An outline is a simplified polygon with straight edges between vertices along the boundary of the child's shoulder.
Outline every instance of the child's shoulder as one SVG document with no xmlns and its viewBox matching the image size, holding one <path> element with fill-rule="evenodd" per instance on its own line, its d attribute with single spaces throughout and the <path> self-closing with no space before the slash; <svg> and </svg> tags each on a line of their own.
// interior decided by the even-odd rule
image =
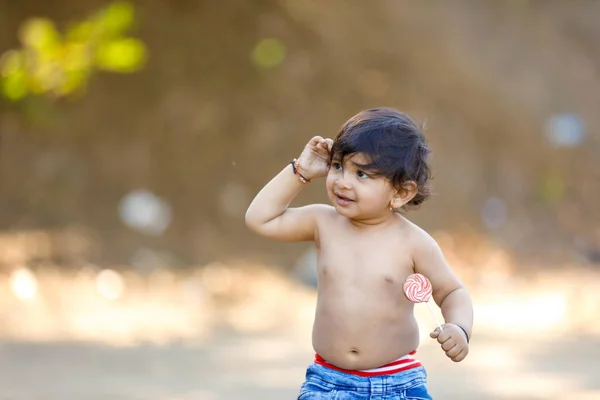
<svg viewBox="0 0 600 400">
<path fill-rule="evenodd" d="M 436 247 L 437 243 L 433 237 L 424 229 L 415 223 L 403 216 L 401 216 L 402 219 L 400 225 L 403 232 L 403 236 L 408 239 L 412 247 L 416 249 L 420 249 L 427 248 Z"/>
</svg>

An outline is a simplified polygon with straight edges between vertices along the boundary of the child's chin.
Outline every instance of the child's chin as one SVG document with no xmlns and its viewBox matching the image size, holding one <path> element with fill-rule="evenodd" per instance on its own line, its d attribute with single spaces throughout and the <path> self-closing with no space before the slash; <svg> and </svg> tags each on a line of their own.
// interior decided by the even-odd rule
<svg viewBox="0 0 600 400">
<path fill-rule="evenodd" d="M 373 221 L 383 219 L 387 216 L 375 212 L 373 213 L 356 212 L 356 210 L 349 209 L 348 207 L 344 207 L 334 204 L 334 207 L 339 215 L 346 217 L 346 218 L 358 221 Z"/>
<path fill-rule="evenodd" d="M 356 218 L 360 216 L 355 212 L 351 211 L 348 207 L 341 206 L 335 203 L 333 203 L 333 205 L 337 212 L 341 215 L 348 218 Z"/>
</svg>

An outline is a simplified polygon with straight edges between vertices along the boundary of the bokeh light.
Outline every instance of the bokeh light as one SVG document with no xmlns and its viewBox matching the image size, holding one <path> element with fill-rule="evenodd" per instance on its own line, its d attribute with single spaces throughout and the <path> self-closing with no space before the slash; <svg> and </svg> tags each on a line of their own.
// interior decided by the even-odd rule
<svg viewBox="0 0 600 400">
<path fill-rule="evenodd" d="M 171 222 L 172 216 L 172 211 L 170 205 L 148 190 L 139 189 L 131 192 L 124 196 L 119 205 L 119 214 L 121 219 L 128 227 L 139 232 L 151 235 L 160 235 L 167 229 Z"/>
<path fill-rule="evenodd" d="M 493 229 L 497 229 L 501 227 L 506 223 L 507 217 L 507 207 L 505 202 L 501 198 L 495 197 L 489 197 L 485 202 L 482 209 L 482 218 L 484 223 L 487 228 Z"/>
<path fill-rule="evenodd" d="M 124 294 L 125 290 L 125 284 L 121 274 L 116 271 L 109 269 L 104 269 L 98 273 L 96 280 L 96 288 L 99 294 L 105 298 L 109 300 L 115 300 L 119 298 Z"/>
<path fill-rule="evenodd" d="M 558 148 L 563 147 L 567 148 L 579 146 L 585 138 L 585 125 L 583 120 L 579 115 L 571 113 L 564 113 L 553 116 L 549 120 L 546 127 L 546 135 L 551 145 Z"/>
<path fill-rule="evenodd" d="M 14 295 L 21 300 L 32 300 L 37 296 L 38 286 L 36 275 L 29 269 L 24 266 L 13 271 L 10 276 L 10 286 Z"/>
<path fill-rule="evenodd" d="M 285 60 L 286 49 L 284 44 L 278 38 L 264 38 L 258 42 L 252 51 L 252 59 L 257 66 L 264 68 L 271 68 L 279 66 Z"/>
</svg>

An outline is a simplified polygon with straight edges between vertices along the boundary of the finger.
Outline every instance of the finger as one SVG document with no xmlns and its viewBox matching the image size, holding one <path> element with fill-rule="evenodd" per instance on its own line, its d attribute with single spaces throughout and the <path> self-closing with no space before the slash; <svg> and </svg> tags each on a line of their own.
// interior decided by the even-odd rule
<svg viewBox="0 0 600 400">
<path fill-rule="evenodd" d="M 462 350 L 461 346 L 456 345 L 450 349 L 446 351 L 446 355 L 450 358 L 454 358 L 460 354 Z"/>
<path fill-rule="evenodd" d="M 443 344 L 450 340 L 451 338 L 450 336 L 446 335 L 443 332 L 439 334 L 437 338 L 438 343 Z"/>
<path fill-rule="evenodd" d="M 448 340 L 441 345 L 441 346 L 444 351 L 447 351 L 453 348 L 457 343 L 453 340 Z"/>
<path fill-rule="evenodd" d="M 436 328 L 435 330 L 430 333 L 430 337 L 433 338 L 437 338 L 441 332 L 440 328 Z"/>
<path fill-rule="evenodd" d="M 324 160 L 329 161 L 330 155 L 330 153 L 327 147 L 323 146 L 321 142 L 315 149 L 315 151 L 318 155 L 318 156 Z"/>
<path fill-rule="evenodd" d="M 319 143 L 319 146 L 320 150 L 327 154 L 329 154 L 329 147 L 327 142 L 325 141 L 323 141 Z"/>
<path fill-rule="evenodd" d="M 325 139 L 325 141 L 327 145 L 328 150 L 331 151 L 334 141 L 330 138 L 326 138 L 328 139 Z"/>
<path fill-rule="evenodd" d="M 451 334 L 446 330 L 444 330 L 440 332 L 437 338 L 438 342 L 441 344 L 445 343 L 447 341 L 451 338 Z"/>
<path fill-rule="evenodd" d="M 451 360 L 455 362 L 459 362 L 465 359 L 468 353 L 468 349 L 464 348 L 466 349 L 461 350 L 457 355 L 451 358 Z"/>
<path fill-rule="evenodd" d="M 309 145 L 316 146 L 318 146 L 323 140 L 324 139 L 320 136 L 315 136 L 309 141 Z"/>
</svg>

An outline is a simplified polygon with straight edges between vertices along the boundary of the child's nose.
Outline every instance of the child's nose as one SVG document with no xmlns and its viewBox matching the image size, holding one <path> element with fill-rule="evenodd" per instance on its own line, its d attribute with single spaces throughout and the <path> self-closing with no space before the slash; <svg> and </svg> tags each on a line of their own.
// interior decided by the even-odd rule
<svg viewBox="0 0 600 400">
<path fill-rule="evenodd" d="M 337 178 L 336 182 L 335 182 L 337 187 L 341 189 L 347 189 L 351 188 L 351 185 L 348 179 L 344 176 Z"/>
</svg>

